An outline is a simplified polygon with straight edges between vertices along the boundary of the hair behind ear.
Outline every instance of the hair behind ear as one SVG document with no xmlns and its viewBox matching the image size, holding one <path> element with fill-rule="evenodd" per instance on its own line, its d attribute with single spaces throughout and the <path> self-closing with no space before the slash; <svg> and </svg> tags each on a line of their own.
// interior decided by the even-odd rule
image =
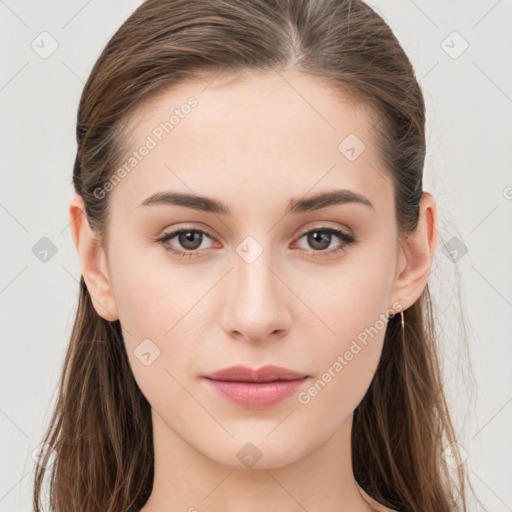
<svg viewBox="0 0 512 512">
<path fill-rule="evenodd" d="M 81 276 L 77 313 L 64 363 L 55 412 L 45 438 L 41 453 L 42 461 L 54 450 L 58 458 L 52 468 L 50 487 L 50 506 L 57 511 L 79 510 L 85 512 L 99 511 L 116 512 L 123 510 L 138 512 L 148 498 L 152 488 L 154 465 L 151 413 L 151 407 L 137 385 L 129 364 L 119 322 L 107 322 L 96 313 L 83 278 Z M 40 497 L 46 468 L 37 465 L 35 473 L 34 497 Z M 41 511 L 39 500 L 35 498 L 33 503 L 35 512 Z"/>
</svg>

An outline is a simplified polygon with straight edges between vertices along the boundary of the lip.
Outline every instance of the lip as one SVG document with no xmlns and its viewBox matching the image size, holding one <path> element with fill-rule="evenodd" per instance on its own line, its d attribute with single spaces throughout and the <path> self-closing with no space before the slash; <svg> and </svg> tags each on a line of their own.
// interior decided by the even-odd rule
<svg viewBox="0 0 512 512">
<path fill-rule="evenodd" d="M 235 366 L 223 369 L 204 376 L 203 378 L 209 387 L 231 402 L 246 408 L 255 409 L 261 409 L 270 407 L 279 403 L 297 391 L 309 377 L 307 374 L 296 372 L 286 368 L 272 365 L 268 365 L 256 370 L 243 366 Z"/>
<path fill-rule="evenodd" d="M 283 367 L 272 365 L 267 365 L 255 370 L 248 367 L 239 365 L 226 368 L 206 375 L 203 377 L 215 380 L 247 382 L 269 382 L 279 380 L 292 380 L 301 379 L 307 376 L 307 374 L 296 372 Z"/>
</svg>

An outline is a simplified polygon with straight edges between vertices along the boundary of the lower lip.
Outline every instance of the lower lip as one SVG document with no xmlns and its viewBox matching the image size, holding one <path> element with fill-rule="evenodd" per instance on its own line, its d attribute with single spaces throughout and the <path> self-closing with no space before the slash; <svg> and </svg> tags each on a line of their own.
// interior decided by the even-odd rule
<svg viewBox="0 0 512 512">
<path fill-rule="evenodd" d="M 233 403 L 251 409 L 261 409 L 270 407 L 277 404 L 298 391 L 301 386 L 308 377 L 293 380 L 256 383 L 214 380 L 205 378 L 208 383 L 214 390 Z"/>
</svg>

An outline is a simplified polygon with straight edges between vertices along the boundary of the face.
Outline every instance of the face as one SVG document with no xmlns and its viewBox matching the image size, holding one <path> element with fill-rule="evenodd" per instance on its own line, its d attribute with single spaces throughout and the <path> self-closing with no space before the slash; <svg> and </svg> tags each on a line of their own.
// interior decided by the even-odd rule
<svg viewBox="0 0 512 512">
<path fill-rule="evenodd" d="M 154 417 L 169 434 L 179 437 L 202 454 L 224 465 L 244 467 L 236 453 L 250 441 L 264 455 L 258 467 L 277 467 L 306 457 L 348 424 L 372 381 L 382 351 L 387 315 L 398 309 L 397 277 L 404 267 L 404 254 L 398 241 L 391 182 L 379 160 L 370 113 L 349 103 L 317 78 L 287 71 L 285 80 L 278 74 L 265 74 L 203 82 L 187 82 L 150 100 L 131 118 L 130 153 L 119 167 L 128 164 L 109 191 L 109 216 L 104 258 L 110 296 L 107 309 L 120 319 L 130 364 L 137 383 L 152 406 Z M 280 386 L 252 393 L 255 400 L 237 403 L 218 392 L 204 376 L 238 364 L 254 369 L 273 364 L 308 376 L 295 384 L 289 396 L 279 396 Z M 163 201 L 163 193 L 196 195 L 216 201 Z M 308 201 L 319 195 L 336 191 L 344 201 Z M 237 399 L 247 387 L 230 391 Z"/>
</svg>

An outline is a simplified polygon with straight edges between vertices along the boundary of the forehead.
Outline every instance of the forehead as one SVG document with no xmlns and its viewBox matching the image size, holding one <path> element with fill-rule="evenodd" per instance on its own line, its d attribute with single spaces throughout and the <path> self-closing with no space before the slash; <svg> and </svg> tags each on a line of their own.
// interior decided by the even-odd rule
<svg viewBox="0 0 512 512">
<path fill-rule="evenodd" d="M 217 197 L 241 213 L 249 192 L 252 198 L 260 199 L 259 207 L 264 208 L 272 202 L 287 203 L 290 198 L 333 188 L 348 188 L 371 197 L 372 203 L 384 207 L 392 195 L 390 180 L 386 179 L 374 140 L 373 117 L 371 111 L 356 105 L 347 97 L 319 78 L 294 71 L 259 73 L 189 80 L 153 97 L 136 109 L 129 122 L 128 151 L 119 167 L 124 165 L 130 171 L 113 190 L 111 200 L 134 207 L 155 191 L 170 189 Z M 144 146 L 151 149 L 140 151 Z"/>
</svg>

